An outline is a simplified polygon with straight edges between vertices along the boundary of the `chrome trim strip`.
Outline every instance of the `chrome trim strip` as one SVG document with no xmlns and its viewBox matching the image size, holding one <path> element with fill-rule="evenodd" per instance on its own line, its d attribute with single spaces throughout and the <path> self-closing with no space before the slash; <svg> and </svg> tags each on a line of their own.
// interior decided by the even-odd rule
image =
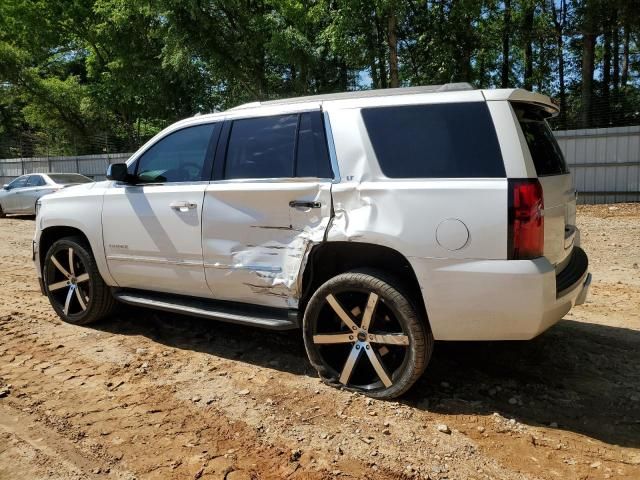
<svg viewBox="0 0 640 480">
<path fill-rule="evenodd" d="M 107 260 L 120 261 L 139 262 L 146 263 L 159 264 L 183 266 L 203 266 L 203 262 L 196 260 L 175 260 L 162 258 L 148 257 L 137 256 L 129 255 L 107 255 Z"/>
</svg>

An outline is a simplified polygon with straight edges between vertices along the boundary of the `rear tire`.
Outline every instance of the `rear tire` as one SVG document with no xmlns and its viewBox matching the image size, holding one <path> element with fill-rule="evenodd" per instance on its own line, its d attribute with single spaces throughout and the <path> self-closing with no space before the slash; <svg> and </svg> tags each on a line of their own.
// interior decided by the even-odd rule
<svg viewBox="0 0 640 480">
<path fill-rule="evenodd" d="M 1 203 L 0 206 L 0 218 L 5 218 L 6 216 L 6 215 L 3 209 Z"/>
<path fill-rule="evenodd" d="M 310 360 L 325 383 L 361 393 L 375 398 L 390 399 L 402 395 L 415 383 L 425 370 L 433 349 L 433 337 L 426 319 L 420 317 L 409 298 L 397 287 L 400 283 L 391 279 L 386 279 L 383 273 L 373 271 L 342 273 L 323 284 L 312 296 L 304 313 L 303 332 L 305 346 Z"/>
<path fill-rule="evenodd" d="M 112 295 L 109 286 L 105 284 L 99 272 L 90 248 L 82 237 L 65 237 L 53 243 L 45 255 L 43 270 L 43 278 L 45 291 L 55 311 L 63 321 L 77 325 L 83 325 L 96 322 L 108 316 L 114 309 L 116 301 Z"/>
</svg>

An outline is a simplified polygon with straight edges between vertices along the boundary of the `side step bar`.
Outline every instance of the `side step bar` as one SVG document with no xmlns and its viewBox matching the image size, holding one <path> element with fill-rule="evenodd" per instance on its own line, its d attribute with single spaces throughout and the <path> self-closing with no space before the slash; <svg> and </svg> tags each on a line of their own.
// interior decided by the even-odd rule
<svg viewBox="0 0 640 480">
<path fill-rule="evenodd" d="M 115 299 L 127 304 L 181 314 L 194 316 L 274 330 L 289 330 L 299 328 L 298 314 L 297 310 L 272 308 L 232 302 L 224 302 L 192 297 L 137 290 L 117 290 L 113 292 Z"/>
</svg>

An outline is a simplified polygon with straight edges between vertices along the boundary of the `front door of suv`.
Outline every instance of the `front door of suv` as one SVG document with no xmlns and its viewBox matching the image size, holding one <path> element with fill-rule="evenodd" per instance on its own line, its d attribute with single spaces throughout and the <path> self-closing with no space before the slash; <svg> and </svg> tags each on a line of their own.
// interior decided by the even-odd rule
<svg viewBox="0 0 640 480">
<path fill-rule="evenodd" d="M 201 238 L 201 223 L 204 191 L 211 177 L 213 147 L 220 130 L 220 124 L 208 123 L 179 129 L 163 137 L 137 157 L 129 167 L 133 175 L 132 183 L 115 183 L 105 194 L 103 210 L 103 230 L 105 253 L 110 273 L 119 286 L 197 296 L 210 296 L 204 274 Z"/>
<path fill-rule="evenodd" d="M 323 125 L 322 114 L 319 109 L 315 111 L 246 118 L 235 118 L 225 122 L 216 154 L 213 182 L 206 188 L 203 221 L 203 250 L 206 280 L 215 299 L 235 301 L 284 308 L 297 306 L 299 273 L 306 252 L 312 243 L 322 241 L 331 213 L 331 186 L 333 175 Z"/>
</svg>

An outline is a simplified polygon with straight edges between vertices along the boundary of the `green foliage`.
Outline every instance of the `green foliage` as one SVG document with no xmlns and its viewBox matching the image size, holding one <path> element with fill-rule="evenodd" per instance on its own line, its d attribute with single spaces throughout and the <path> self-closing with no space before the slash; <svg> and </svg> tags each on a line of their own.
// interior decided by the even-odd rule
<svg viewBox="0 0 640 480">
<path fill-rule="evenodd" d="M 91 153 L 107 150 L 132 150 L 169 123 L 195 113 L 224 109 L 246 101 L 354 89 L 467 81 L 479 87 L 501 86 L 503 68 L 507 73 L 509 86 L 525 86 L 558 97 L 566 109 L 557 126 L 574 126 L 586 120 L 597 126 L 637 123 L 640 104 L 637 51 L 640 31 L 640 8 L 637 3 L 620 0 L 132 0 L 3 0 L 0 4 L 0 157 L 41 153 Z M 592 85 L 585 91 L 581 61 L 590 44 L 582 38 L 587 25 L 594 30 Z M 589 100 L 588 115 L 583 115 L 585 99 Z M 560 10 L 566 13 L 560 26 Z"/>
</svg>

